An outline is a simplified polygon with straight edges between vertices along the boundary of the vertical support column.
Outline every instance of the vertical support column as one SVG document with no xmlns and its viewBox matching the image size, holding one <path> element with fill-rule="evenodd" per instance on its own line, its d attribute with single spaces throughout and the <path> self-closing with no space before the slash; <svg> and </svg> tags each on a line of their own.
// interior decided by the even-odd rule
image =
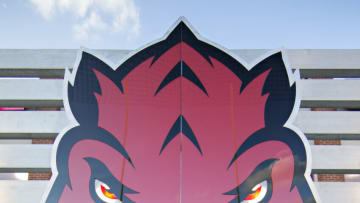
<svg viewBox="0 0 360 203">
<path fill-rule="evenodd" d="M 316 177 L 314 181 L 323 182 L 344 182 L 345 180 L 345 175 L 343 174 L 314 174 L 314 177 Z M 313 141 L 315 145 L 341 145 L 341 140 L 323 140 L 317 139 Z M 338 109 L 334 108 L 313 108 L 310 110 L 315 111 L 335 111 Z"/>
</svg>

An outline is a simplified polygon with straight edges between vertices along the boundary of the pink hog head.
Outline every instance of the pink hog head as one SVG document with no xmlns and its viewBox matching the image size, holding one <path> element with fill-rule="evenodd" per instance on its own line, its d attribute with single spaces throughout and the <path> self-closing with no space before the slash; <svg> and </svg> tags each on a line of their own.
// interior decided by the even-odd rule
<svg viewBox="0 0 360 203">
<path fill-rule="evenodd" d="M 184 21 L 180 21 L 166 37 L 128 57 L 125 61 L 116 67 L 87 52 L 82 52 L 80 61 L 71 75 L 67 75 L 67 91 L 64 102 L 68 117 L 74 119 L 74 125 L 56 140 L 56 151 L 53 169 L 54 175 L 51 186 L 44 199 L 46 203 L 61 202 L 87 202 L 106 203 L 155 202 L 159 203 L 194 202 L 198 203 L 217 202 L 247 203 L 270 202 L 316 202 L 317 198 L 313 193 L 309 176 L 308 153 L 302 134 L 292 126 L 290 118 L 297 112 L 299 103 L 296 93 L 296 86 L 292 71 L 285 66 L 281 52 L 275 52 L 248 69 L 243 62 L 216 46 L 199 39 Z"/>
</svg>

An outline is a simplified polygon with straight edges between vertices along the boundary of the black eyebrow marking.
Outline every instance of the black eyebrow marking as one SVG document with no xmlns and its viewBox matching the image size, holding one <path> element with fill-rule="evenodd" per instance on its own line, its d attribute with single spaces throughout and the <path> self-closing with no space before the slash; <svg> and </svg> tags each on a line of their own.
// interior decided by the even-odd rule
<svg viewBox="0 0 360 203">
<path fill-rule="evenodd" d="M 273 165 L 279 160 L 277 159 L 268 159 L 259 164 L 248 177 L 245 181 L 233 189 L 227 192 L 223 193 L 223 195 L 236 195 L 236 199 L 235 197 L 230 203 L 239 203 L 244 200 L 247 196 L 249 194 L 253 192 L 254 191 L 251 191 L 254 186 L 266 180 L 268 183 L 267 193 L 262 202 L 266 202 L 271 198 L 272 190 L 272 184 L 271 173 Z"/>
<path fill-rule="evenodd" d="M 105 165 L 104 163 L 97 159 L 89 157 L 84 158 L 84 159 L 89 165 L 91 169 L 91 176 L 89 186 L 89 190 L 91 195 L 95 202 L 96 203 L 103 203 L 99 198 L 95 191 L 95 180 L 98 180 L 105 183 L 110 187 L 109 191 L 113 193 L 124 203 L 135 203 L 125 195 L 123 194 L 136 194 L 140 193 L 126 186 L 122 183 L 116 178 L 114 176 L 110 171 Z"/>
<path fill-rule="evenodd" d="M 155 96 L 167 85 L 171 82 L 180 77 L 184 77 L 193 83 L 193 84 L 199 88 L 208 96 L 206 89 L 200 80 L 190 67 L 183 61 L 181 61 L 175 65 L 172 69 L 165 77 L 159 86 L 155 93 Z"/>
<path fill-rule="evenodd" d="M 175 137 L 181 133 L 191 141 L 200 153 L 201 155 L 203 154 L 199 143 L 192 129 L 189 124 L 186 120 L 183 115 L 180 115 L 171 128 L 168 134 L 165 139 L 159 154 L 160 156 L 161 154 L 165 148 Z M 182 133 L 181 131 L 182 128 Z"/>
</svg>

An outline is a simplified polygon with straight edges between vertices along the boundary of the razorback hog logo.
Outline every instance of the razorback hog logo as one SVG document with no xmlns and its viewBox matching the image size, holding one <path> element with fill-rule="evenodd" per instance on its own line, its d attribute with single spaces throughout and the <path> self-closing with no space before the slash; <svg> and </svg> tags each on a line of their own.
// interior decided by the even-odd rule
<svg viewBox="0 0 360 203">
<path fill-rule="evenodd" d="M 52 183 L 44 197 L 43 201 L 47 203 L 59 202 L 64 203 L 80 202 L 113 203 L 117 202 L 172 203 L 180 202 L 189 203 L 229 202 L 234 203 L 283 202 L 290 203 L 319 201 L 314 192 L 310 176 L 308 144 L 303 134 L 290 124 L 299 108 L 299 100 L 296 93 L 296 75 L 285 65 L 281 51 L 272 53 L 249 68 L 241 61 L 220 48 L 203 40 L 190 29 L 186 21 L 180 20 L 166 37 L 139 51 L 128 57 L 118 66 L 112 65 L 85 51 L 81 52 L 78 63 L 71 74 L 68 72 L 65 77 L 65 109 L 69 118 L 73 120 L 73 125 L 65 130 L 56 140 L 53 158 L 53 174 Z"/>
</svg>

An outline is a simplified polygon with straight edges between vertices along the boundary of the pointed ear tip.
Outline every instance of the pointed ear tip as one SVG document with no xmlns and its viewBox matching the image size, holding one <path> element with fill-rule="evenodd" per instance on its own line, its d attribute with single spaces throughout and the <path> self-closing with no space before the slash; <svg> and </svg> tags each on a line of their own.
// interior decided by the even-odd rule
<svg viewBox="0 0 360 203">
<path fill-rule="evenodd" d="M 88 53 L 88 51 L 82 47 L 80 47 L 80 49 L 78 51 L 78 55 L 82 56 L 83 54 Z"/>
<path fill-rule="evenodd" d="M 278 55 L 282 56 L 283 54 L 283 50 L 282 49 L 277 51 L 272 55 Z"/>
<path fill-rule="evenodd" d="M 263 59 L 264 60 L 268 60 L 273 58 L 282 59 L 280 60 L 284 61 L 283 57 L 284 53 L 282 50 L 275 50 L 277 51 L 272 51 L 270 52 L 266 55 L 265 56 Z"/>
<path fill-rule="evenodd" d="M 85 59 L 84 58 L 84 57 L 88 57 L 98 60 L 102 61 L 99 57 L 98 55 L 97 57 L 97 54 L 92 53 L 88 50 L 81 50 L 81 56 L 82 56 L 81 60 Z"/>
<path fill-rule="evenodd" d="M 81 52 L 82 56 L 86 55 L 84 56 L 90 56 L 94 57 L 92 54 L 85 50 L 82 50 Z"/>
<path fill-rule="evenodd" d="M 269 60 L 282 61 L 282 63 L 285 63 L 287 59 L 285 58 L 284 57 L 284 52 L 281 50 L 277 50 L 279 51 L 276 51 L 267 56 L 262 60 L 264 61 Z"/>
<path fill-rule="evenodd" d="M 187 20 L 185 16 L 180 16 L 179 18 L 179 22 L 186 22 Z"/>
</svg>

